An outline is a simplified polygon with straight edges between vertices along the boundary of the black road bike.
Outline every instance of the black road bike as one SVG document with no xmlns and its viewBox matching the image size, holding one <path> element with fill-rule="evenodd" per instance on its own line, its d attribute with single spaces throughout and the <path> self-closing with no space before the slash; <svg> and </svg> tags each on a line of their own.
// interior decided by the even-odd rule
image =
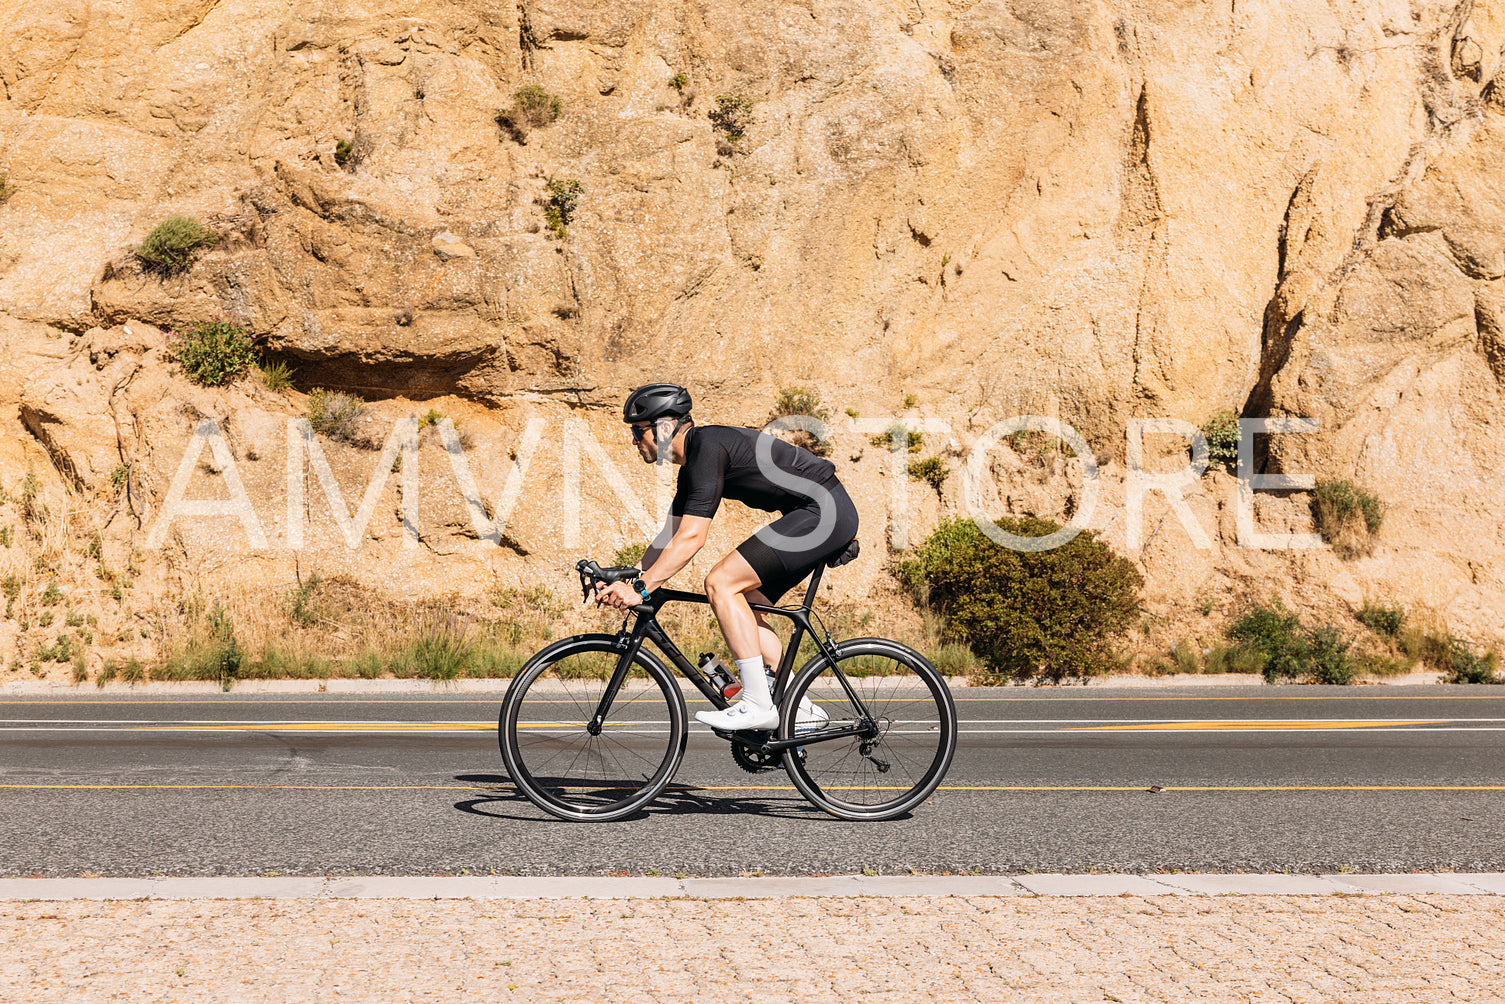
<svg viewBox="0 0 1505 1004">
<path fill-rule="evenodd" d="M 681 652 L 657 620 L 658 611 L 669 602 L 709 602 L 700 594 L 660 587 L 647 602 L 632 607 L 617 634 L 591 633 L 568 637 L 543 648 L 521 668 L 508 689 L 499 716 L 499 746 L 512 780 L 535 805 L 561 818 L 576 821 L 613 821 L 639 811 L 666 790 L 682 761 L 688 740 L 687 711 L 682 689 L 664 661 L 643 643 L 649 640 L 716 709 L 730 706 L 717 683 Z M 789 619 L 794 624 L 771 690 L 781 719 L 776 731 L 712 731 L 729 742 L 736 763 L 752 773 L 782 766 L 798 791 L 819 808 L 847 820 L 886 820 L 910 811 L 934 793 L 952 761 L 958 736 L 954 705 L 944 677 L 919 653 L 896 641 L 872 637 L 837 641 L 811 625 L 811 610 L 824 568 L 846 563 L 857 555 L 857 542 L 813 572 L 801 606 L 751 605 L 755 610 Z M 576 565 L 585 598 L 606 585 L 639 576 L 637 568 L 606 567 L 584 559 Z M 807 633 L 818 651 L 796 671 L 793 663 Z"/>
</svg>

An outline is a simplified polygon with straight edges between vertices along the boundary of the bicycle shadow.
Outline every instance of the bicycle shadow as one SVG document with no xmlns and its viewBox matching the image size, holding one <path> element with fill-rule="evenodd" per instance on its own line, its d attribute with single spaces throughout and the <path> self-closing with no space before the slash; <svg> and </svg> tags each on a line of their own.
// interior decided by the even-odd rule
<svg viewBox="0 0 1505 1004">
<path fill-rule="evenodd" d="M 651 804 L 621 821 L 640 820 L 656 816 L 762 816 L 767 818 L 806 821 L 840 822 L 798 796 L 762 795 L 758 796 L 714 794 L 716 788 L 703 788 L 690 784 L 670 784 Z M 455 777 L 455 781 L 485 786 L 491 790 L 484 796 L 463 800 L 454 805 L 460 811 L 485 817 L 532 822 L 565 822 L 537 808 L 517 790 L 508 776 L 503 774 L 462 774 Z M 514 805 L 531 809 L 532 815 L 516 815 L 494 809 Z"/>
</svg>

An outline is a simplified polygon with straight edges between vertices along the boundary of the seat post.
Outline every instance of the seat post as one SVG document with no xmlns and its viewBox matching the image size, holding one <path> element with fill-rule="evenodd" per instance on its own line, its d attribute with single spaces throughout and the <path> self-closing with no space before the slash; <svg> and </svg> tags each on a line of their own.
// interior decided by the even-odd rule
<svg viewBox="0 0 1505 1004">
<path fill-rule="evenodd" d="M 810 579 L 803 604 L 804 608 L 808 611 L 812 607 L 814 598 L 823 574 L 824 569 L 827 565 L 823 562 L 818 564 L 812 573 Z"/>
</svg>

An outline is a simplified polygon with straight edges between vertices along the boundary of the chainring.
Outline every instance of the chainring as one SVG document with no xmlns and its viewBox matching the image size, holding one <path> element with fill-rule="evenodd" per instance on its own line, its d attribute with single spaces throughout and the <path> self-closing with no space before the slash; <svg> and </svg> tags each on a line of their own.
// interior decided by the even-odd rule
<svg viewBox="0 0 1505 1004">
<path fill-rule="evenodd" d="M 776 768 L 781 763 L 781 755 L 776 753 L 764 753 L 756 748 L 744 745 L 737 742 L 731 742 L 731 750 L 733 759 L 742 770 L 755 774 L 761 771 Z M 762 738 L 766 738 L 770 733 L 761 733 Z"/>
</svg>

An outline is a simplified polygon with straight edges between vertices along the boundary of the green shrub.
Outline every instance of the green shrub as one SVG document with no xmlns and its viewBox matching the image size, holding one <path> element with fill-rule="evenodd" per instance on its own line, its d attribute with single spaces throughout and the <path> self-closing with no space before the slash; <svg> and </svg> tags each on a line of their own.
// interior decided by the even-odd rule
<svg viewBox="0 0 1505 1004">
<path fill-rule="evenodd" d="M 131 471 L 130 465 L 126 463 L 119 463 L 112 469 L 110 477 L 112 488 L 117 496 L 125 489 L 128 483 Z"/>
<path fill-rule="evenodd" d="M 617 567 L 641 567 L 640 563 L 646 554 L 646 545 L 639 543 L 631 543 L 617 549 L 613 557 L 613 564 Z"/>
<path fill-rule="evenodd" d="M 908 466 L 908 474 L 911 479 L 928 483 L 939 495 L 945 480 L 952 472 L 940 457 L 931 457 L 910 462 Z"/>
<path fill-rule="evenodd" d="M 500 111 L 495 118 L 498 124 L 508 131 L 519 144 L 525 144 L 532 129 L 546 126 L 557 120 L 562 111 L 562 100 L 538 84 L 528 84 L 518 89 L 514 94 L 515 102 L 513 108 Z"/>
<path fill-rule="evenodd" d="M 1016 431 L 1004 437 L 1002 441 L 1025 462 L 1038 467 L 1044 467 L 1051 455 L 1065 452 L 1066 447 L 1063 441 L 1057 437 L 1041 430 L 1026 429 Z"/>
<path fill-rule="evenodd" d="M 1045 552 L 1019 552 L 994 544 L 972 520 L 956 518 L 944 521 L 908 560 L 897 563 L 896 575 L 921 602 L 942 615 L 948 634 L 967 644 L 992 673 L 1019 680 L 1039 678 L 1055 681 L 1099 675 L 1119 666 L 1111 643 L 1132 624 L 1140 609 L 1139 593 L 1144 581 L 1131 562 L 1115 554 L 1090 531 L 1083 531 L 1066 544 Z M 1061 529 L 1051 521 L 1027 517 L 997 520 L 996 526 L 1018 536 L 1039 537 Z"/>
<path fill-rule="evenodd" d="M 336 143 L 334 153 L 335 162 L 341 169 L 352 170 L 357 161 L 353 142 L 345 139 L 339 139 Z"/>
<path fill-rule="evenodd" d="M 170 657 L 157 673 L 159 679 L 217 681 L 228 687 L 238 676 L 245 660 L 243 651 L 235 635 L 232 617 L 217 600 L 202 622 L 196 614 L 190 635 L 181 648 Z M 130 665 L 127 666 L 126 680 L 130 681 Z"/>
<path fill-rule="evenodd" d="M 330 438 L 351 443 L 360 443 L 356 422 L 365 413 L 365 402 L 358 397 L 341 392 L 316 388 L 309 394 L 307 402 L 307 417 L 313 430 Z"/>
<path fill-rule="evenodd" d="M 291 388 L 293 384 L 293 378 L 296 370 L 283 361 L 264 362 L 257 367 L 257 372 L 265 387 L 274 392 L 280 392 Z"/>
<path fill-rule="evenodd" d="M 177 274 L 190 268 L 195 254 L 199 249 L 210 247 L 218 242 L 219 237 L 190 217 L 174 215 L 159 223 L 150 233 L 135 253 L 147 269 L 167 275 Z"/>
<path fill-rule="evenodd" d="M 917 395 L 913 393 L 906 393 L 903 400 L 903 407 L 906 409 L 911 409 L 916 407 L 918 403 Z M 949 261 L 949 257 L 946 259 Z"/>
<path fill-rule="evenodd" d="M 752 103 L 748 98 L 729 96 L 717 96 L 716 107 L 707 114 L 714 128 L 721 132 L 730 143 L 735 144 L 742 138 L 752 122 Z"/>
<path fill-rule="evenodd" d="M 457 616 L 436 614 L 425 618 L 405 652 L 399 656 L 404 672 L 397 672 L 399 676 L 409 676 L 440 681 L 451 681 L 462 675 L 471 661 L 472 647 L 466 622 Z"/>
<path fill-rule="evenodd" d="M 823 423 L 829 421 L 830 413 L 822 402 L 818 392 L 800 386 L 781 389 L 770 412 L 770 421 L 792 416 L 809 416 Z M 820 457 L 828 456 L 831 451 L 830 439 L 823 439 L 809 431 L 797 429 L 790 432 L 790 442 Z"/>
<path fill-rule="evenodd" d="M 1448 655 L 1449 661 L 1443 682 L 1453 684 L 1505 684 L 1505 679 L 1497 674 L 1497 658 L 1493 652 L 1482 655 L 1474 653 L 1466 643 L 1458 639 L 1450 639 Z"/>
<path fill-rule="evenodd" d="M 1323 540 L 1329 544 L 1340 558 L 1352 558 L 1371 553 L 1383 520 L 1383 505 L 1374 494 L 1348 480 L 1330 479 L 1317 481 L 1311 504 L 1315 525 Z"/>
<path fill-rule="evenodd" d="M 1265 662 L 1261 656 L 1239 646 L 1231 646 L 1220 644 L 1214 644 L 1207 651 L 1204 658 L 1203 672 L 1207 674 L 1229 674 L 1260 673 Z"/>
<path fill-rule="evenodd" d="M 314 602 L 322 581 L 321 576 L 315 571 L 305 580 L 297 584 L 289 595 L 289 615 L 293 623 L 306 627 L 311 626 L 318 621 L 318 612 Z"/>
<path fill-rule="evenodd" d="M 1298 615 L 1277 604 L 1270 606 L 1254 605 L 1227 628 L 1226 634 L 1247 656 L 1257 658 L 1259 670 L 1271 683 L 1283 678 L 1300 678 L 1306 675 L 1307 656 Z"/>
<path fill-rule="evenodd" d="M 1352 683 L 1358 674 L 1358 669 L 1349 652 L 1352 641 L 1335 627 L 1322 626 L 1309 629 L 1305 639 L 1310 662 L 1309 678 L 1314 684 L 1347 685 Z"/>
<path fill-rule="evenodd" d="M 1231 473 L 1236 473 L 1238 460 L 1239 431 L 1238 416 L 1231 411 L 1225 410 L 1216 413 L 1201 426 L 1201 431 L 1207 443 L 1209 468 L 1221 466 Z"/>
<path fill-rule="evenodd" d="M 1389 639 L 1399 638 L 1405 623 L 1405 611 L 1401 608 L 1367 602 L 1356 615 L 1357 620 L 1376 634 Z"/>
<path fill-rule="evenodd" d="M 1298 615 L 1277 603 L 1272 606 L 1254 605 L 1226 629 L 1227 636 L 1237 646 L 1239 658 L 1261 671 L 1269 683 L 1292 680 L 1339 685 L 1351 684 L 1360 671 L 1349 651 L 1353 641 L 1336 628 L 1328 626 L 1303 627 Z"/>
<path fill-rule="evenodd" d="M 205 386 L 219 386 L 229 382 L 257 364 L 259 356 L 254 337 L 234 322 L 217 318 L 206 322 L 194 322 L 181 332 L 169 330 L 167 334 L 169 356 L 192 382 Z"/>
<path fill-rule="evenodd" d="M 530 125 L 536 127 L 547 125 L 557 120 L 562 111 L 562 100 L 538 84 L 527 84 L 515 91 L 516 108 L 528 119 Z"/>
<path fill-rule="evenodd" d="M 896 443 L 905 448 L 910 452 L 918 452 L 923 449 L 924 439 L 923 434 L 909 428 L 902 423 L 894 422 L 882 432 L 869 438 L 871 445 L 887 449 L 892 449 Z"/>
<path fill-rule="evenodd" d="M 687 75 L 682 72 L 677 72 L 669 81 L 669 85 L 677 91 L 682 92 L 689 82 Z"/>
<path fill-rule="evenodd" d="M 582 183 L 576 179 L 551 179 L 546 186 L 550 198 L 545 210 L 546 221 L 551 231 L 561 240 L 566 238 L 568 225 L 571 221 L 580 196 L 584 190 Z"/>
</svg>

